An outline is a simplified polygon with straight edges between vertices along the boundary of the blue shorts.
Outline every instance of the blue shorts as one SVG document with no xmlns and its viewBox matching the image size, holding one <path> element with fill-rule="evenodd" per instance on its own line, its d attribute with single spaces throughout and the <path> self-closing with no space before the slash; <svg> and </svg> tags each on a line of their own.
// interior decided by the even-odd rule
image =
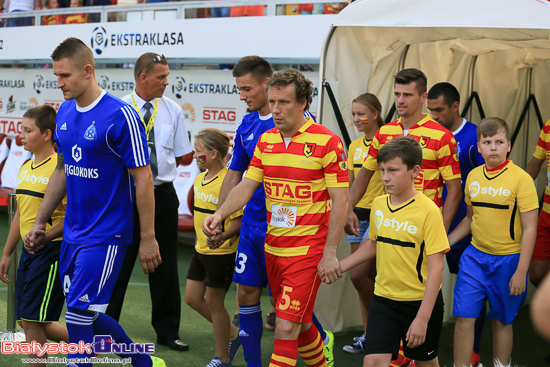
<svg viewBox="0 0 550 367">
<path fill-rule="evenodd" d="M 486 300 L 489 300 L 490 311 L 487 316 L 490 320 L 497 320 L 508 326 L 512 323 L 524 302 L 527 295 L 527 291 L 518 296 L 510 296 L 509 283 L 517 268 L 519 261 L 520 254 L 504 255 L 491 255 L 479 250 L 471 244 L 464 252 L 460 260 L 459 271 L 454 291 L 453 316 L 477 318 Z M 527 276 L 525 280 L 527 290 Z"/>
<path fill-rule="evenodd" d="M 128 246 L 106 245 L 81 245 L 69 244 L 63 240 L 60 257 L 60 267 L 61 279 L 67 303 L 67 308 L 75 308 L 81 310 L 88 310 L 104 313 L 107 308 L 111 295 L 119 274 Z"/>
<path fill-rule="evenodd" d="M 17 274 L 16 287 L 16 316 L 17 320 L 22 320 L 38 322 L 53 322 L 58 321 L 62 310 L 65 298 L 62 290 L 59 273 L 59 261 L 61 241 L 53 241 L 46 244 L 42 250 L 33 255 L 29 254 L 25 249 L 22 253 Z"/>
<path fill-rule="evenodd" d="M 359 226 L 360 236 L 351 235 L 347 235 L 347 239 L 349 243 L 359 243 L 364 239 L 369 239 L 368 233 L 369 231 L 370 225 L 370 221 L 368 220 L 364 220 L 366 221 L 359 221 Z"/>
<path fill-rule="evenodd" d="M 266 228 L 252 226 L 242 222 L 240 231 L 240 235 L 237 253 L 236 252 L 235 271 L 233 278 L 233 282 L 248 286 L 265 288 L 268 284 L 265 260 L 264 246 L 265 242 Z"/>
</svg>

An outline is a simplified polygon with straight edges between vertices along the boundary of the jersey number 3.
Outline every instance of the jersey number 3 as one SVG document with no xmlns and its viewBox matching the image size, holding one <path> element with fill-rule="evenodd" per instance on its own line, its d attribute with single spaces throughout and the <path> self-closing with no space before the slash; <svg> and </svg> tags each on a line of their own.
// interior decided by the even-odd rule
<svg viewBox="0 0 550 367">
<path fill-rule="evenodd" d="M 238 253 L 235 267 L 235 271 L 240 274 L 244 271 L 246 267 L 247 255 L 243 253 Z"/>
</svg>

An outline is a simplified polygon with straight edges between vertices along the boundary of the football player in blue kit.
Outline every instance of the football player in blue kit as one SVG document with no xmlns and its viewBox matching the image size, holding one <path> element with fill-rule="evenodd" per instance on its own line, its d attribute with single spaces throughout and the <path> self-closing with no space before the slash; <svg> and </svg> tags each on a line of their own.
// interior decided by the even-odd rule
<svg viewBox="0 0 550 367">
<path fill-rule="evenodd" d="M 55 140 L 58 146 L 58 161 L 32 229 L 26 237 L 25 246 L 30 251 L 34 251 L 41 246 L 48 218 L 66 194 L 67 202 L 63 240 L 60 257 L 60 275 L 67 303 L 66 321 L 70 343 L 93 344 L 95 335 L 107 335 L 118 344 L 132 344 L 131 340 L 115 320 L 104 314 L 128 246 L 132 243 L 133 221 L 132 205 L 135 198 L 140 216 L 141 227 L 140 262 L 145 273 L 153 272 L 161 262 L 153 224 L 154 203 L 152 179 L 144 127 L 133 108 L 100 88 L 94 74 L 95 65 L 92 51 L 78 38 L 67 38 L 52 52 L 53 70 L 57 78 L 57 87 L 62 90 L 65 101 L 61 106 L 56 117 Z M 131 358 L 133 367 L 165 367 L 164 360 L 146 354 L 122 353 L 120 357 Z M 84 349 L 69 355 L 69 366 L 93 366 L 83 358 L 93 357 L 93 349 Z"/>
</svg>

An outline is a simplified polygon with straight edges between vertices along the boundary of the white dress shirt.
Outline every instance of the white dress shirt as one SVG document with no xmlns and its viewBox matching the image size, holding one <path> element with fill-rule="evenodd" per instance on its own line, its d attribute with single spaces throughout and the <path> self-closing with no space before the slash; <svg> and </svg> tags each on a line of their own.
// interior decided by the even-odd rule
<svg viewBox="0 0 550 367">
<path fill-rule="evenodd" d="M 183 112 L 179 104 L 164 96 L 158 99 L 158 109 L 154 123 L 155 145 L 158 169 L 158 176 L 154 179 L 155 186 L 174 181 L 177 173 L 176 167 L 175 158 L 184 156 L 192 151 L 186 127 L 184 121 Z M 142 118 L 146 112 L 144 105 L 147 102 L 151 103 L 154 109 L 156 99 L 149 101 L 144 101 L 134 90 L 133 95 Z M 133 107 L 132 94 L 128 94 L 121 99 Z"/>
</svg>

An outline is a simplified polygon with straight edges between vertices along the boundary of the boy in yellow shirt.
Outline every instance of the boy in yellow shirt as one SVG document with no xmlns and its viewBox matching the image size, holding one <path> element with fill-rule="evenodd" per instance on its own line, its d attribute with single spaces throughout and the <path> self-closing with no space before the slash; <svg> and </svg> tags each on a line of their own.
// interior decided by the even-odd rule
<svg viewBox="0 0 550 367">
<path fill-rule="evenodd" d="M 454 291 L 453 315 L 457 317 L 454 335 L 454 362 L 457 367 L 469 366 L 472 352 L 474 336 L 474 323 L 484 303 L 488 300 L 490 311 L 486 318 L 493 320 L 493 358 L 500 363 L 494 365 L 510 366 L 513 341 L 512 323 L 526 298 L 527 280 L 527 273 L 535 242 L 538 216 L 538 199 L 533 180 L 526 172 L 507 159 L 507 154 L 511 149 L 508 124 L 500 118 L 490 117 L 482 120 L 478 126 L 478 148 L 485 160 L 485 165 L 473 169 L 468 176 L 465 188 L 465 201 L 467 205 L 467 215 L 449 236 L 451 247 L 472 231 L 472 243 L 464 252 L 459 263 L 459 271 Z"/>
<path fill-rule="evenodd" d="M 405 356 L 416 360 L 417 367 L 438 366 L 438 346 L 443 317 L 443 298 L 440 290 L 443 275 L 444 253 L 450 250 L 441 212 L 435 203 L 414 188 L 414 181 L 420 172 L 423 153 L 419 143 L 412 137 L 398 136 L 384 145 L 377 154 L 383 184 L 389 194 L 374 198 L 371 210 L 370 240 L 351 255 L 340 262 L 340 270 L 344 272 L 369 259 L 376 257 L 377 275 L 375 281 L 375 290 L 366 331 L 364 366 L 375 366 L 386 367 L 398 355 L 401 338 L 405 341 L 403 347 Z M 319 275 L 324 282 L 331 283 L 324 275 L 324 269 L 320 268 Z"/>
</svg>

